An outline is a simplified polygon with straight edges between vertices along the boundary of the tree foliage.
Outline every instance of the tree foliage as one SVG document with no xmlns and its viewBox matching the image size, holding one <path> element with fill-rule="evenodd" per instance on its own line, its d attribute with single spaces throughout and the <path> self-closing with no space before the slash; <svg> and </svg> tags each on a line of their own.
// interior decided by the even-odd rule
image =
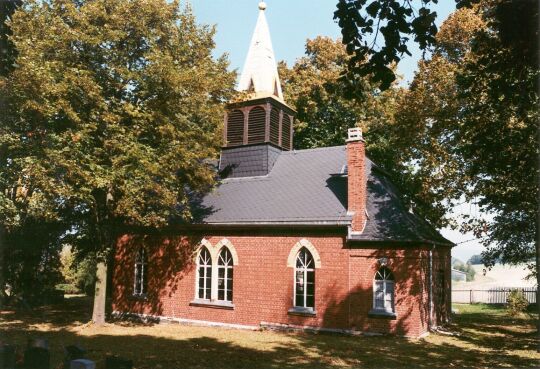
<svg viewBox="0 0 540 369">
<path fill-rule="evenodd" d="M 423 0 L 416 10 L 412 2 L 397 0 L 339 0 L 334 15 L 342 31 L 343 42 L 347 47 L 347 52 L 351 56 L 344 78 L 350 82 L 362 77 L 370 77 L 374 82 L 379 83 L 383 90 L 389 88 L 396 78 L 395 72 L 390 66 L 399 62 L 404 55 L 411 55 L 408 49 L 407 42 L 412 38 L 423 50 L 434 44 L 437 30 L 435 25 L 436 13 L 430 9 L 430 5 L 437 2 L 437 0 Z M 348 90 L 349 94 L 362 95 L 361 90 L 356 89 L 354 84 L 350 84 Z M 384 41 L 380 42 L 381 37 Z"/>
<path fill-rule="evenodd" d="M 5 76 L 13 69 L 16 56 L 16 50 L 13 44 L 9 39 L 12 33 L 8 24 L 13 13 L 22 2 L 22 0 L 2 0 L 0 3 L 0 76 Z"/>
<path fill-rule="evenodd" d="M 426 198 L 448 209 L 457 201 L 474 202 L 482 212 L 492 214 L 488 219 L 470 216 L 462 226 L 463 231 L 473 231 L 487 247 L 482 259 L 489 267 L 498 261 L 509 263 L 530 262 L 536 253 L 535 245 L 538 234 L 536 219 L 538 206 L 538 102 L 538 85 L 539 71 L 536 57 L 538 49 L 535 43 L 537 32 L 538 13 L 535 2 L 486 0 L 478 3 L 472 8 L 462 8 L 449 17 L 443 24 L 437 36 L 437 44 L 430 60 L 420 62 L 418 71 L 407 95 L 399 124 L 404 130 L 403 140 L 411 143 L 410 149 L 405 151 L 408 160 L 417 163 L 418 170 L 415 174 L 425 185 Z M 521 22 L 516 21 L 519 13 Z"/>
<path fill-rule="evenodd" d="M 457 77 L 460 97 L 465 103 L 461 112 L 462 120 L 458 130 L 459 150 L 465 164 L 464 171 L 470 180 L 471 192 L 479 196 L 479 205 L 495 216 L 490 220 L 471 223 L 471 228 L 484 238 L 488 249 L 483 260 L 490 266 L 498 259 L 508 263 L 528 262 L 536 255 L 535 242 L 538 236 L 537 214 L 538 210 L 539 178 L 538 162 L 540 153 L 538 133 L 540 117 L 539 110 L 539 86 L 540 70 L 538 64 L 538 5 L 536 1 L 491 1 L 480 2 L 479 11 L 488 26 L 475 34 L 470 53 L 463 58 L 464 64 Z"/>
<path fill-rule="evenodd" d="M 13 42 L 18 52 L 17 67 L 8 77 L 2 89 L 8 113 L 3 119 L 0 141 L 3 186 L 11 204 L 21 204 L 15 212 L 19 218 L 30 216 L 58 222 L 63 211 L 69 215 L 73 231 L 92 244 L 98 254 L 111 248 L 122 225 L 162 227 L 172 222 L 189 220 L 191 216 L 190 194 L 209 188 L 214 180 L 214 174 L 204 160 L 216 154 L 222 118 L 222 105 L 232 93 L 235 74 L 227 71 L 228 63 L 225 57 L 212 58 L 214 28 L 197 25 L 190 8 L 180 9 L 178 2 L 130 0 L 50 0 L 26 2 L 12 17 Z"/>
<path fill-rule="evenodd" d="M 367 132 L 375 131 L 379 127 L 390 126 L 393 122 L 396 105 L 402 90 L 397 87 L 382 93 L 365 78 L 357 82 L 365 92 L 366 100 L 351 100 L 344 97 L 346 83 L 338 78 L 344 72 L 350 59 L 341 41 L 319 36 L 306 42 L 306 55 L 298 60 L 290 69 L 282 62 L 279 67 L 286 99 L 297 111 L 297 123 L 295 127 L 295 147 L 301 149 L 319 147 L 342 145 L 346 136 L 347 129 L 358 126 Z M 374 145 L 375 141 L 372 136 L 369 145 Z"/>
<path fill-rule="evenodd" d="M 395 144 L 402 148 L 401 160 L 405 163 L 411 163 L 408 174 L 418 186 L 417 199 L 419 203 L 433 204 L 431 209 L 423 207 L 424 216 L 434 218 L 428 214 L 432 209 L 442 221 L 438 225 L 446 225 L 452 221 L 448 215 L 453 201 L 459 201 L 468 187 L 469 179 L 464 171 L 464 159 L 459 150 L 458 130 L 461 118 L 461 109 L 466 102 L 460 97 L 456 80 L 457 74 L 462 67 L 463 57 L 469 52 L 474 34 L 485 25 L 480 16 L 472 9 L 461 9 L 452 14 L 442 25 L 436 39 L 437 45 L 430 60 L 420 60 L 415 76 L 399 108 L 398 125 L 401 133 L 395 137 Z"/>
</svg>

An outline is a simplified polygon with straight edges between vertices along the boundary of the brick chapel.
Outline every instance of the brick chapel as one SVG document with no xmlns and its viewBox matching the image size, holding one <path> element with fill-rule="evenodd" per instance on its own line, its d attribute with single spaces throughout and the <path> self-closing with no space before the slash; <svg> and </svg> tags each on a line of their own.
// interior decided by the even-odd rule
<svg viewBox="0 0 540 369">
<path fill-rule="evenodd" d="M 119 239 L 115 252 L 112 287 L 114 314 L 133 314 L 165 321 L 253 329 L 297 329 L 351 333 L 390 334 L 418 337 L 448 320 L 450 312 L 450 263 L 452 243 L 444 238 L 427 222 L 410 211 L 385 172 L 365 155 L 364 137 L 358 128 L 344 132 L 344 146 L 294 150 L 293 124 L 296 112 L 285 103 L 265 14 L 266 5 L 260 2 L 258 19 L 238 88 L 248 96 L 245 100 L 227 105 L 222 151 L 216 169 L 220 179 L 213 190 L 197 199 L 195 220 L 189 224 L 180 224 L 165 232 L 127 233 Z"/>
</svg>

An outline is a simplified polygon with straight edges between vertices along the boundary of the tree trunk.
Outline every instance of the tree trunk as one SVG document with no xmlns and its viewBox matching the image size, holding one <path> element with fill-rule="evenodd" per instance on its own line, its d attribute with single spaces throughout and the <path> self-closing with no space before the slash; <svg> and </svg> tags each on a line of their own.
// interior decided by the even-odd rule
<svg viewBox="0 0 540 369">
<path fill-rule="evenodd" d="M 93 312 L 92 320 L 94 324 L 100 325 L 105 323 L 106 294 L 107 280 L 107 259 L 102 260 L 98 261 L 96 273 L 96 281 L 94 301 Z"/>
<path fill-rule="evenodd" d="M 5 249 L 6 245 L 5 240 L 5 230 L 3 225 L 0 225 L 0 309 L 4 308 L 5 298 Z"/>
</svg>

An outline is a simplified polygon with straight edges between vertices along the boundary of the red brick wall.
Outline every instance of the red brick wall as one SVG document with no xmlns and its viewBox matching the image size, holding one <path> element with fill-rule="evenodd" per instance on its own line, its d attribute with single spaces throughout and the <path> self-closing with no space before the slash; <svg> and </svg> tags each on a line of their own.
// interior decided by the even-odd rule
<svg viewBox="0 0 540 369">
<path fill-rule="evenodd" d="M 113 272 L 113 310 L 117 311 L 234 324 L 257 326 L 262 322 L 386 333 L 417 336 L 427 331 L 427 250 L 393 249 L 350 249 L 344 246 L 345 238 L 339 235 L 327 236 L 304 234 L 283 236 L 265 235 L 244 235 L 225 234 L 205 237 L 213 246 L 225 237 L 235 246 L 239 263 L 234 268 L 233 310 L 228 310 L 189 305 L 195 296 L 195 280 L 196 276 L 194 250 L 202 239 L 201 235 L 189 237 L 171 236 L 123 236 L 118 243 Z M 293 305 L 293 268 L 287 267 L 287 260 L 292 248 L 303 238 L 308 239 L 319 252 L 322 267 L 316 270 L 315 317 L 295 316 L 287 313 Z M 367 317 L 372 305 L 372 281 L 378 266 L 378 257 L 388 257 L 388 264 L 396 277 L 396 307 L 397 319 Z M 145 245 L 148 255 L 148 294 L 145 300 L 133 298 L 134 256 L 140 245 Z"/>
<path fill-rule="evenodd" d="M 400 249 L 382 248 L 380 249 L 359 249 L 351 250 L 350 270 L 351 299 L 350 303 L 352 312 L 356 310 L 356 314 L 351 314 L 351 325 L 358 330 L 383 333 L 391 333 L 410 336 L 419 336 L 427 330 L 427 310 L 425 305 L 428 299 L 426 286 L 427 266 L 426 251 L 415 249 Z M 392 319 L 367 316 L 373 305 L 373 279 L 380 266 L 378 259 L 387 257 L 387 267 L 394 273 L 395 283 L 395 308 L 396 318 Z"/>
</svg>

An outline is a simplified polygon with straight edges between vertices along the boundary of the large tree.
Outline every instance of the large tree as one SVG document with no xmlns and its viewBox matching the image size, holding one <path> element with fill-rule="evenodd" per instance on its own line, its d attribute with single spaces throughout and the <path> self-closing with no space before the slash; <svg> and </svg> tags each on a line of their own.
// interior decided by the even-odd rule
<svg viewBox="0 0 540 369">
<path fill-rule="evenodd" d="M 464 55 L 468 54 L 475 33 L 485 26 L 479 14 L 471 9 L 461 9 L 452 14 L 442 25 L 436 37 L 437 44 L 430 59 L 420 61 L 415 76 L 399 106 L 400 113 L 397 118 L 397 126 L 401 132 L 395 136 L 394 144 L 402 149 L 399 159 L 402 163 L 410 163 L 409 174 L 419 186 L 418 196 L 423 202 L 431 204 L 444 219 L 440 225 L 452 222 L 450 215 L 453 203 L 464 200 L 464 195 L 469 188 L 469 179 L 464 171 L 465 167 L 464 159 L 459 151 L 458 128 L 462 120 L 461 109 L 467 102 L 460 98 L 456 79 L 458 71 L 462 69 Z"/>
<path fill-rule="evenodd" d="M 417 175 L 425 181 L 428 195 L 436 202 L 449 205 L 454 200 L 464 200 L 475 203 L 483 213 L 491 215 L 486 218 L 470 218 L 462 225 L 464 231 L 473 231 L 482 239 L 488 250 L 482 254 L 485 265 L 491 266 L 498 261 L 509 263 L 529 263 L 534 274 L 538 277 L 539 253 L 538 246 L 539 144 L 538 79 L 540 75 L 538 64 L 538 11 L 535 2 L 487 0 L 475 5 L 472 9 L 464 8 L 453 14 L 441 27 L 432 59 L 419 62 L 419 69 L 408 93 L 399 125 L 405 127 L 403 139 L 411 142 L 411 148 L 407 151 L 408 159 L 419 164 Z"/>
<path fill-rule="evenodd" d="M 222 105 L 232 92 L 235 75 L 227 71 L 228 63 L 225 57 L 212 58 L 214 28 L 197 25 L 189 8 L 181 10 L 178 2 L 131 0 L 50 0 L 28 2 L 14 14 L 12 22 L 13 42 L 18 51 L 17 68 L 9 75 L 5 88 L 8 110 L 2 144 L 10 166 L 3 171 L 18 171 L 18 183 L 10 183 L 14 187 L 23 185 L 34 203 L 39 203 L 41 213 L 54 218 L 66 207 L 93 236 L 99 258 L 93 321 L 103 323 L 108 252 L 113 248 L 121 227 L 126 225 L 162 227 L 173 221 L 191 219 L 190 193 L 207 189 L 214 179 L 213 171 L 205 163 L 205 159 L 215 155 L 222 115 Z"/>
</svg>

